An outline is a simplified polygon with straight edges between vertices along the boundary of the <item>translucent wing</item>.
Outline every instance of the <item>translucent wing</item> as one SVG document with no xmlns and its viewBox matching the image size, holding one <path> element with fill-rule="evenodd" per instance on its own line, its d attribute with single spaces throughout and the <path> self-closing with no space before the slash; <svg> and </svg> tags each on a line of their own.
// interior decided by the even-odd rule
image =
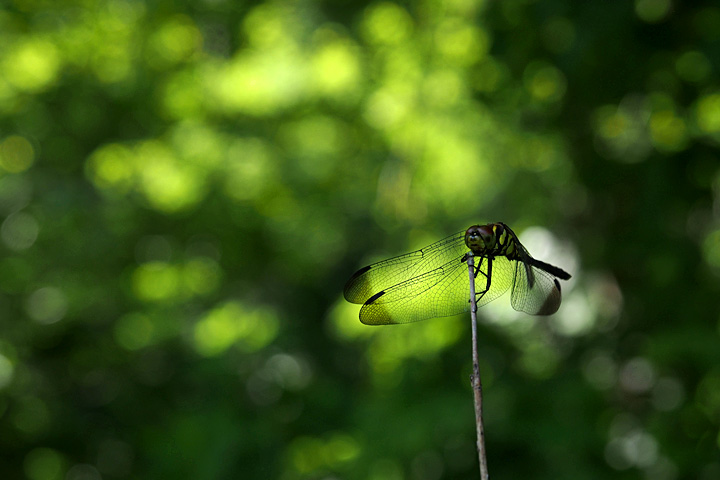
<svg viewBox="0 0 720 480">
<path fill-rule="evenodd" d="M 510 261 L 513 267 L 514 272 L 512 284 L 511 305 L 516 310 L 535 315 L 551 315 L 557 311 L 561 303 L 561 288 L 557 278 L 568 280 L 571 275 L 560 268 L 538 260 L 532 257 L 509 227 L 506 227 L 514 239 L 517 252 L 517 258 Z"/>
<path fill-rule="evenodd" d="M 465 232 L 461 231 L 419 250 L 372 264 L 357 271 L 345 285 L 344 296 L 349 302 L 361 304 L 360 319 L 364 324 L 377 325 L 413 322 L 436 317 L 455 315 L 469 310 L 469 277 L 465 258 L 468 248 L 465 244 Z M 477 306 L 484 305 L 511 289 L 511 304 L 515 310 L 537 315 L 550 315 L 558 310 L 561 300 L 560 285 L 556 278 L 569 279 L 570 275 L 559 268 L 532 258 L 511 230 L 505 226 L 514 243 L 515 253 L 506 257 L 508 244 L 499 244 L 500 250 L 475 256 L 476 268 L 475 285 Z"/>
<path fill-rule="evenodd" d="M 514 263 L 505 257 L 497 257 L 491 260 L 484 258 L 475 257 L 475 262 L 482 262 L 481 272 L 476 279 L 476 287 L 477 307 L 482 306 L 497 298 L 503 294 L 512 286 L 515 272 Z M 485 292 L 486 287 L 485 280 L 488 273 L 488 266 L 491 262 L 491 284 L 489 290 Z"/>
<path fill-rule="evenodd" d="M 469 273 L 463 254 L 438 268 L 407 280 L 377 293 L 364 304 L 360 312 L 360 319 L 364 324 L 375 325 L 406 323 L 432 318 L 454 315 L 469 311 Z M 503 257 L 492 261 L 491 282 L 488 290 L 488 259 L 480 257 L 474 259 L 481 265 L 475 279 L 478 306 L 483 305 L 503 294 L 512 284 L 513 272 L 509 261 Z"/>
<path fill-rule="evenodd" d="M 511 299 L 511 305 L 516 310 L 535 315 L 551 315 L 557 311 L 561 302 L 561 290 L 559 282 L 555 276 L 543 270 L 523 261 L 512 261 L 515 268 Z M 545 265 L 543 262 L 536 262 Z"/>
<path fill-rule="evenodd" d="M 435 270 L 455 260 L 459 261 L 468 250 L 464 242 L 464 230 L 447 237 L 419 250 L 375 263 L 359 270 L 349 279 L 344 289 L 344 297 L 348 302 L 362 304 L 378 293 L 395 285 L 418 276 Z"/>
</svg>

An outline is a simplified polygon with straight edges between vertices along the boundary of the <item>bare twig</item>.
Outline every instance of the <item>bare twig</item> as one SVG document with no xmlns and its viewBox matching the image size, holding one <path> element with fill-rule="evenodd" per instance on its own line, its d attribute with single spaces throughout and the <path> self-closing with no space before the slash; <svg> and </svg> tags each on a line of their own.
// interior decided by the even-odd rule
<svg viewBox="0 0 720 480">
<path fill-rule="evenodd" d="M 484 432 L 482 412 L 482 387 L 479 367 L 477 341 L 477 309 L 475 285 L 474 255 L 469 251 L 467 260 L 470 282 L 470 297 L 472 329 L 472 349 L 473 373 L 471 376 L 471 385 L 474 392 L 474 401 L 476 421 L 477 447 L 479 459 L 479 467 L 481 480 L 488 480 L 489 478 L 484 441 Z"/>
</svg>

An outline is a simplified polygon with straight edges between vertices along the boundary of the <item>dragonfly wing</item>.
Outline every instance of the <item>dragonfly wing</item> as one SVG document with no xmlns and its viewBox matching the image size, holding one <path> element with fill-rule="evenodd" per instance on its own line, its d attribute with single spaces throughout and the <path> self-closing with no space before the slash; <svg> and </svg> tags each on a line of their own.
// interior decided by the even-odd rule
<svg viewBox="0 0 720 480">
<path fill-rule="evenodd" d="M 461 313 L 469 310 L 469 278 L 466 264 L 462 261 L 462 257 L 458 257 L 442 266 L 380 291 L 367 300 L 360 312 L 360 319 L 362 323 L 370 325 L 378 325 L 408 323 L 436 317 L 448 316 Z"/>
<path fill-rule="evenodd" d="M 434 270 L 456 259 L 460 260 L 467 250 L 464 241 L 464 231 L 447 237 L 419 250 L 369 265 L 357 271 L 349 280 L 345 286 L 344 291 L 345 299 L 352 303 L 362 304 L 378 293 L 400 283 Z"/>
<path fill-rule="evenodd" d="M 506 292 L 511 287 L 515 272 L 513 263 L 505 257 L 497 257 L 491 260 L 480 257 L 476 257 L 475 262 L 482 262 L 480 272 L 476 277 L 476 284 L 477 306 L 482 306 L 497 298 Z M 487 288 L 486 280 L 488 275 L 488 268 L 489 262 L 493 262 L 490 273 L 491 278 L 490 288 L 484 292 Z"/>
<path fill-rule="evenodd" d="M 461 258 L 454 258 L 445 265 L 379 292 L 368 300 L 360 311 L 360 318 L 363 323 L 373 325 L 408 323 L 431 318 L 455 315 L 469 311 L 469 274 L 466 262 Z M 513 264 L 503 256 L 492 261 L 492 269 L 488 274 L 488 258 L 476 257 L 475 262 L 481 265 L 475 277 L 475 287 L 478 306 L 482 306 L 503 294 L 511 287 L 514 274 Z M 489 290 L 487 279 L 489 274 L 491 278 Z"/>
<path fill-rule="evenodd" d="M 510 261 L 514 266 L 514 275 L 511 299 L 512 307 L 516 310 L 535 315 L 551 315 L 557 311 L 561 302 L 561 289 L 558 280 L 552 275 L 523 261 Z"/>
</svg>

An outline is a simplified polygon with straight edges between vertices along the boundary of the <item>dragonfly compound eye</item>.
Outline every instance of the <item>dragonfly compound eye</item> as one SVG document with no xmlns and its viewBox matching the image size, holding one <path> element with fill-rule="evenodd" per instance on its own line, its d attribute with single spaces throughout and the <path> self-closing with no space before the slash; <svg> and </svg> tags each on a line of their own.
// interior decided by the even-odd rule
<svg viewBox="0 0 720 480">
<path fill-rule="evenodd" d="M 489 248 L 492 248 L 495 244 L 495 235 L 491 226 L 487 225 L 481 226 L 475 225 L 468 229 L 465 234 L 465 242 L 468 248 L 476 252 Z"/>
<path fill-rule="evenodd" d="M 465 236 L 465 243 L 467 247 L 474 251 L 483 248 L 484 244 L 479 232 L 479 226 L 476 225 L 471 227 L 466 231 Z"/>
<path fill-rule="evenodd" d="M 494 247 L 495 243 L 495 232 L 491 225 L 485 225 L 478 228 L 479 233 L 482 239 L 485 248 L 490 248 Z"/>
</svg>

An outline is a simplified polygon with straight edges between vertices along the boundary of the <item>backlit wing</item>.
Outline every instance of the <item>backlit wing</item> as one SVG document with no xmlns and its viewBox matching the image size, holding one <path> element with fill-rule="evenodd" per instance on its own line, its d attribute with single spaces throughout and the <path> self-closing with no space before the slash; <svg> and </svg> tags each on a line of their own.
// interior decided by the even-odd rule
<svg viewBox="0 0 720 480">
<path fill-rule="evenodd" d="M 415 322 L 430 318 L 454 315 L 469 311 L 469 275 L 465 259 L 470 247 L 465 244 L 465 231 L 461 231 L 419 250 L 372 264 L 357 271 L 345 285 L 344 296 L 349 302 L 361 304 L 360 319 L 364 324 L 377 325 Z M 503 224 L 492 224 L 484 227 L 487 231 L 503 226 L 510 237 L 510 243 L 487 240 L 485 248 L 475 248 L 475 285 L 477 306 L 484 305 L 511 289 L 511 303 L 514 309 L 536 315 L 550 315 L 558 310 L 561 300 L 560 286 L 557 277 L 566 280 L 571 276 L 562 269 L 532 258 L 512 230 Z"/>
<path fill-rule="evenodd" d="M 561 290 L 559 282 L 555 276 L 527 263 L 519 261 L 513 261 L 515 271 L 511 299 L 511 305 L 516 310 L 535 315 L 551 315 L 557 311 L 561 302 Z"/>
<path fill-rule="evenodd" d="M 436 317 L 450 316 L 469 311 L 469 271 L 462 255 L 440 267 L 395 285 L 374 295 L 363 306 L 360 312 L 360 320 L 365 324 L 376 325 L 408 323 Z M 509 261 L 504 257 L 493 260 L 490 286 L 488 290 L 488 260 L 480 257 L 474 260 L 481 265 L 475 279 L 476 295 L 478 306 L 483 305 L 503 294 L 512 284 L 513 273 Z"/>
<path fill-rule="evenodd" d="M 512 236 L 515 242 L 517 250 L 517 258 L 510 261 L 513 267 L 514 272 L 512 284 L 511 305 L 515 310 L 534 315 L 552 315 L 558 310 L 561 303 L 561 288 L 557 278 L 568 280 L 571 275 L 560 268 L 538 260 L 532 257 L 527 250 L 520 242 L 517 236 L 510 228 L 506 227 L 508 231 Z"/>
<path fill-rule="evenodd" d="M 375 263 L 358 270 L 348 281 L 344 288 L 344 296 L 346 300 L 352 303 L 362 304 L 378 293 L 395 285 L 435 270 L 455 260 L 459 261 L 468 250 L 464 242 L 464 232 L 458 232 L 419 250 Z"/>
</svg>

